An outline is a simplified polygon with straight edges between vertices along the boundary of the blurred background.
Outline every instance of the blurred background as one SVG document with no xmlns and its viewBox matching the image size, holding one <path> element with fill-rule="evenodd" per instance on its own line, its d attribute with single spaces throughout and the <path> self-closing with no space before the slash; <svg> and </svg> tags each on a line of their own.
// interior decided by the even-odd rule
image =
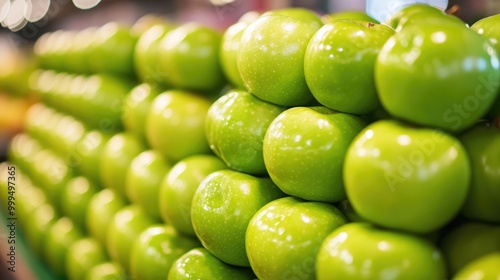
<svg viewBox="0 0 500 280">
<path fill-rule="evenodd" d="M 0 0 L 0 72 L 0 161 L 5 160 L 6 147 L 10 138 L 21 129 L 24 113 L 33 101 L 29 92 L 27 81 L 27 76 L 35 66 L 30 53 L 34 42 L 44 33 L 60 29 L 78 30 L 92 26 L 99 26 L 111 21 L 116 21 L 130 25 L 146 14 L 154 14 L 162 16 L 174 22 L 184 22 L 195 21 L 222 30 L 237 21 L 239 17 L 248 11 L 253 10 L 262 11 L 292 6 L 308 8 L 322 14 L 345 10 L 365 10 L 365 0 L 359 0 L 344 1 L 338 0 L 101 0 Z M 456 5 L 460 8 L 455 14 L 470 24 L 481 18 L 500 12 L 500 0 L 452 0 L 449 7 Z"/>
</svg>

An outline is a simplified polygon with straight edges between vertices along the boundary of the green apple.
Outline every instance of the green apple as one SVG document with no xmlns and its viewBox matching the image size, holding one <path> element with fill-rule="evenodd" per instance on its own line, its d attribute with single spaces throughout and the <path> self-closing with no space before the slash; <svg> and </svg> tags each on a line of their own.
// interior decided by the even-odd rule
<svg viewBox="0 0 500 280">
<path fill-rule="evenodd" d="M 99 241 L 102 246 L 106 246 L 107 240 L 107 233 L 110 225 L 116 213 L 123 208 L 126 204 L 122 197 L 116 194 L 116 192 L 110 189 L 104 189 L 93 195 L 88 203 L 86 217 L 86 227 L 89 235 Z"/>
<path fill-rule="evenodd" d="M 267 131 L 264 139 L 263 150 L 265 164 L 270 177 L 282 191 L 288 194 L 308 200 L 328 202 L 337 202 L 345 198 L 345 194 L 342 173 L 345 154 L 351 142 L 364 127 L 364 122 L 357 116 L 337 112 L 324 107 L 297 107 L 288 109 L 281 114 L 272 122 Z"/>
<path fill-rule="evenodd" d="M 275 11 L 269 14 L 265 14 L 246 28 L 241 39 L 241 45 L 237 60 L 238 68 L 247 90 L 262 100 L 285 106 L 295 106 L 308 104 L 313 98 L 307 86 L 304 75 L 304 57 L 308 42 L 322 24 L 318 16 L 307 16 L 302 12 L 289 12 L 282 14 Z"/>
<path fill-rule="evenodd" d="M 453 279 L 458 280 L 473 280 L 500 279 L 500 252 L 496 252 L 479 258 L 470 263 L 462 269 L 455 275 Z"/>
<path fill-rule="evenodd" d="M 124 280 L 129 279 L 125 273 L 120 265 L 114 262 L 106 262 L 97 265 L 92 268 L 88 271 L 86 280 Z"/>
<path fill-rule="evenodd" d="M 102 154 L 100 166 L 100 175 L 101 181 L 104 187 L 115 190 L 118 195 L 120 195 L 126 200 L 126 193 L 125 189 L 126 179 L 125 175 L 131 163 L 136 156 L 146 149 L 143 143 L 134 135 L 129 132 L 123 132 L 115 135 L 107 142 Z"/>
<path fill-rule="evenodd" d="M 61 196 L 61 207 L 62 211 L 67 217 L 71 218 L 74 223 L 82 232 L 86 232 L 86 222 L 87 208 L 91 199 L 99 190 L 99 188 L 85 177 L 80 176 L 72 179 L 67 183 L 66 187 L 62 190 L 63 192 Z"/>
<path fill-rule="evenodd" d="M 164 178 L 160 186 L 159 201 L 160 213 L 164 222 L 172 225 L 179 233 L 191 236 L 196 236 L 191 221 L 191 209 L 193 197 L 198 187 L 204 178 L 213 172 L 228 168 L 218 157 L 211 155 L 195 155 L 186 158 L 176 163 Z"/>
<path fill-rule="evenodd" d="M 346 20 L 360 21 L 364 21 L 373 23 L 378 24 L 379 22 L 362 11 L 352 10 L 348 10 L 344 11 L 336 12 L 322 16 L 322 20 L 325 24 L 338 20 L 343 20 L 348 19 Z"/>
<path fill-rule="evenodd" d="M 154 100 L 147 117 L 146 126 L 146 137 L 151 147 L 159 151 L 166 157 L 174 162 L 178 161 L 190 155 L 210 153 L 210 149 L 205 136 L 205 119 L 211 103 L 208 98 L 194 94 L 190 92 L 178 90 L 171 90 L 160 94 Z"/>
<path fill-rule="evenodd" d="M 214 279 L 223 280 L 252 280 L 256 278 L 253 272 L 249 269 L 232 266 L 225 263 L 220 260 L 204 248 L 195 248 L 186 253 L 177 260 L 172 266 L 168 275 L 168 280 L 189 280 L 193 279 L 208 280 Z"/>
<path fill-rule="evenodd" d="M 142 207 L 145 212 L 154 219 L 160 219 L 159 201 L 158 197 L 160 192 L 160 186 L 163 179 L 171 168 L 171 164 L 163 158 L 163 156 L 158 151 L 148 150 L 139 154 L 132 162 L 126 174 L 126 194 L 130 201 Z"/>
<path fill-rule="evenodd" d="M 500 170 L 500 157 L 497 156 L 500 154 L 500 127 L 495 127 L 477 126 L 461 136 L 461 140 L 468 153 L 471 163 L 471 173 L 472 181 L 468 195 L 464 206 L 462 210 L 463 215 L 471 219 L 489 222 L 500 223 L 500 173 L 494 170 Z"/>
<path fill-rule="evenodd" d="M 333 205 L 320 202 L 309 202 L 293 197 L 286 197 L 274 201 L 261 208 L 251 219 L 246 234 L 246 250 L 253 270 L 259 279 L 263 280 L 280 279 L 315 279 L 315 271 L 316 257 L 323 240 L 334 230 L 347 222 L 343 214 Z"/>
<path fill-rule="evenodd" d="M 425 4 L 413 4 L 406 7 L 395 13 L 390 17 L 386 20 L 386 24 L 397 32 L 409 26 L 432 22 L 434 24 L 453 24 L 459 26 L 466 27 L 466 24 L 456 16 L 448 14 L 438 8 Z"/>
<path fill-rule="evenodd" d="M 268 203 L 285 195 L 273 184 L 269 178 L 259 178 L 251 175 L 229 170 L 221 170 L 208 175 L 200 184 L 194 195 L 191 210 L 191 217 L 194 230 L 204 247 L 221 260 L 228 264 L 242 266 L 249 266 L 249 262 L 245 248 L 245 234 L 249 222 L 253 215 L 262 207 Z"/>
<path fill-rule="evenodd" d="M 348 199 L 345 199 L 337 204 L 338 209 L 344 214 L 349 222 L 364 222 L 369 223 L 369 221 L 368 221 L 362 217 L 353 209 L 352 205 Z"/>
<path fill-rule="evenodd" d="M 224 77 L 219 62 L 219 51 L 221 40 L 221 34 L 210 28 L 194 23 L 186 23 L 168 32 L 160 42 L 159 53 L 160 68 L 168 78 L 168 82 L 175 87 L 190 90 L 208 91 L 219 88 L 224 82 Z"/>
<path fill-rule="evenodd" d="M 441 247 L 449 268 L 451 275 L 455 275 L 459 271 L 475 260 L 491 253 L 500 252 L 500 226 L 470 222 L 466 223 L 463 223 L 447 232 L 443 237 L 441 241 Z"/>
<path fill-rule="evenodd" d="M 32 176 L 34 171 L 33 169 L 37 166 L 33 163 L 34 159 L 34 155 L 41 151 L 42 147 L 40 143 L 25 133 L 19 133 L 12 138 L 9 147 L 7 156 L 9 160 L 19 168 L 27 173 L 31 175 L 33 180 L 36 181 L 36 178 Z"/>
<path fill-rule="evenodd" d="M 134 73 L 134 69 L 133 54 L 137 38 L 130 33 L 130 28 L 121 24 L 114 22 L 110 22 L 98 28 L 96 31 L 95 39 L 89 47 L 92 56 L 88 58 L 91 63 L 91 68 L 93 72 L 105 72 L 114 73 L 122 75 L 130 75 Z"/>
<path fill-rule="evenodd" d="M 43 253 L 45 262 L 46 262 L 55 275 L 61 276 L 65 275 L 66 271 L 65 262 L 68 250 L 75 242 L 83 237 L 82 234 L 69 217 L 62 217 L 53 223 L 48 230 L 45 236 L 43 246 L 44 250 Z"/>
<path fill-rule="evenodd" d="M 375 110 L 379 105 L 375 84 L 374 67 L 377 56 L 384 44 L 394 33 L 392 29 L 384 25 L 364 21 L 336 20 L 326 24 L 315 33 L 307 47 L 304 59 L 304 71 L 307 84 L 313 95 L 322 105 L 343 112 L 357 114 L 365 114 Z"/>
<path fill-rule="evenodd" d="M 461 131 L 471 126 L 489 110 L 498 94 L 500 83 L 491 84 L 487 81 L 500 81 L 500 62 L 494 49 L 485 37 L 463 26 L 448 24 L 419 23 L 405 28 L 391 37 L 383 47 L 378 56 L 375 65 L 375 77 L 376 85 L 382 105 L 393 116 L 421 125 L 436 127 L 454 132 Z"/>
<path fill-rule="evenodd" d="M 211 149 L 218 156 L 226 163 L 229 168 L 238 171 L 251 174 L 265 174 L 266 170 L 263 154 L 263 141 L 266 131 L 271 123 L 280 113 L 284 111 L 284 108 L 261 100 L 246 91 L 240 90 L 232 90 L 213 103 L 208 112 L 206 120 L 206 129 L 207 139 Z M 240 140 L 245 138 L 245 142 Z"/>
<path fill-rule="evenodd" d="M 489 38 L 491 44 L 495 49 L 498 55 L 500 56 L 500 30 L 498 22 L 500 22 L 500 14 L 490 16 L 482 19 L 473 24 L 470 29 L 475 31 L 480 34 L 488 38 Z M 493 117 L 500 117 L 500 94 L 498 94 L 497 98 L 489 112 L 489 115 Z M 487 89 L 492 90 L 490 87 L 495 84 L 499 84 L 500 82 L 499 80 L 493 80 L 489 83 L 483 84 Z"/>
<path fill-rule="evenodd" d="M 374 123 L 365 128 L 356 138 L 349 148 L 344 162 L 344 179 L 347 195 L 354 209 L 362 217 L 374 223 L 385 227 L 409 231 L 417 233 L 426 233 L 436 230 L 452 220 L 459 211 L 465 200 L 469 189 L 471 173 L 469 160 L 466 151 L 457 139 L 443 132 L 428 128 L 415 128 L 396 121 L 383 120 Z"/>
<path fill-rule="evenodd" d="M 125 271 L 130 271 L 130 266 L 129 266 L 132 248 L 130 245 L 135 241 L 144 230 L 156 223 L 156 220 L 150 218 L 140 206 L 132 204 L 124 207 L 116 213 L 108 228 L 106 244 L 107 251 L 112 261 L 118 262 L 123 267 Z"/>
<path fill-rule="evenodd" d="M 425 240 L 415 236 L 405 233 L 381 229 L 367 223 L 351 223 L 342 226 L 333 231 L 323 242 L 319 251 L 316 264 L 317 280 L 323 280 L 332 279 L 332 275 L 337 279 L 347 280 L 352 279 L 360 280 L 365 279 L 447 279 L 446 266 L 443 258 L 439 250 Z"/>
<path fill-rule="evenodd" d="M 73 163 L 73 164 L 80 173 L 99 185 L 101 185 L 100 173 L 101 161 L 103 152 L 106 145 L 109 140 L 110 136 L 97 130 L 91 130 L 85 134 L 69 153 L 68 156 L 68 160 Z"/>
<path fill-rule="evenodd" d="M 157 23 L 151 26 L 141 34 L 135 47 L 134 54 L 135 70 L 141 81 L 157 85 L 167 85 L 168 77 L 165 72 L 161 67 L 161 64 L 158 58 L 160 54 L 160 44 L 164 36 L 169 32 L 174 29 L 174 26 L 170 24 L 161 22 L 162 23 Z"/>
<path fill-rule="evenodd" d="M 90 238 L 84 238 L 75 242 L 69 247 L 66 258 L 66 273 L 69 279 L 74 280 L 86 280 L 88 272 L 91 268 L 101 263 L 107 262 L 107 258 L 106 253 L 104 249 L 97 240 Z"/>
<path fill-rule="evenodd" d="M 287 8 L 271 10 L 264 13 L 263 13 L 261 17 L 263 17 L 271 15 L 277 15 L 282 16 L 289 17 L 300 20 L 304 22 L 311 23 L 317 23 L 321 25 L 323 24 L 323 23 L 319 17 L 318 14 L 311 10 L 303 8 L 291 7 L 293 8 Z"/>
<path fill-rule="evenodd" d="M 158 90 L 154 87 L 148 84 L 144 83 L 132 89 L 132 90 L 126 98 L 122 118 L 123 123 L 126 130 L 132 132 L 139 138 L 145 140 L 145 134 L 146 118 L 155 97 L 159 94 Z"/>
<path fill-rule="evenodd" d="M 201 245 L 197 240 L 178 235 L 172 227 L 163 225 L 154 225 L 143 231 L 133 243 L 130 258 L 130 274 L 133 279 L 150 280 L 167 279 L 171 267 L 177 259 L 190 250 Z"/>
<path fill-rule="evenodd" d="M 51 227 L 58 219 L 58 215 L 52 205 L 47 203 L 44 203 L 38 207 L 32 212 L 24 218 L 26 220 L 25 224 L 30 226 L 23 231 L 23 233 L 25 236 L 27 243 L 32 251 L 39 257 L 44 257 L 44 245 L 47 238 L 48 232 Z"/>
</svg>

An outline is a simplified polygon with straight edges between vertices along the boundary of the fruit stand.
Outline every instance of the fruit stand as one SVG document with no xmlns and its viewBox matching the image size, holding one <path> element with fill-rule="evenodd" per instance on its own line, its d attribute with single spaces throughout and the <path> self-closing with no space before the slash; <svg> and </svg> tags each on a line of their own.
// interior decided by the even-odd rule
<svg viewBox="0 0 500 280">
<path fill-rule="evenodd" d="M 500 13 L 468 24 L 457 15 L 427 4 L 409 4 L 383 13 L 355 10 L 322 13 L 305 7 L 264 8 L 263 1 L 236 2 L 212 1 L 218 16 L 229 8 L 246 12 L 223 28 L 148 13 L 131 24 L 115 21 L 96 26 L 46 31 L 21 55 L 12 51 L 10 67 L 0 73 L 0 89 L 11 93 L 0 113 L 10 138 L 5 161 L 0 163 L 1 279 L 80 280 L 283 279 L 500 279 Z M 73 1 L 78 8 L 89 8 L 86 1 Z M 12 18 L 1 22 L 14 30 Z"/>
</svg>

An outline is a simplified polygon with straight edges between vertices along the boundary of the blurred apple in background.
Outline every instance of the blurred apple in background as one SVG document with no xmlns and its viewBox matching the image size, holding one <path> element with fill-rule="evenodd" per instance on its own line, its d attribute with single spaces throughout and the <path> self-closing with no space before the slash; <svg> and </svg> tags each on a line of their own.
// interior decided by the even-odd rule
<svg viewBox="0 0 500 280">
<path fill-rule="evenodd" d="M 88 279 L 87 275 L 90 269 L 96 265 L 109 261 L 108 260 L 106 253 L 103 247 L 95 239 L 89 238 L 83 238 L 73 243 L 69 248 L 67 254 L 65 263 L 66 267 L 66 272 L 69 280 L 84 280 Z"/>
<path fill-rule="evenodd" d="M 63 193 L 61 196 L 62 204 L 61 208 L 63 213 L 73 221 L 75 225 L 83 232 L 86 233 L 86 219 L 87 211 L 89 203 L 92 198 L 100 189 L 86 178 L 82 176 L 71 179 L 69 182 L 68 182 L 65 189 L 63 189 Z"/>
</svg>

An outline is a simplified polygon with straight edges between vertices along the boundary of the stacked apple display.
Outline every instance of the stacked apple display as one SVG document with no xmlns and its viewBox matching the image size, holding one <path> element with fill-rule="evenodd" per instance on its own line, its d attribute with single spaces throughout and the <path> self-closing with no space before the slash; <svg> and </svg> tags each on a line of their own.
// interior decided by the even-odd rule
<svg viewBox="0 0 500 280">
<path fill-rule="evenodd" d="M 360 12 L 335 13 L 321 18 L 311 11 L 297 8 L 247 14 L 223 33 L 192 23 L 177 26 L 157 19 L 141 21 L 130 29 L 114 23 L 81 31 L 58 31 L 41 36 L 34 48 L 42 67 L 31 76 L 31 85 L 43 100 L 30 109 L 26 122 L 26 132 L 15 137 L 10 148 L 10 161 L 18 167 L 22 186 L 18 194 L 22 230 L 32 250 L 60 277 L 71 279 L 243 279 L 497 279 L 500 275 L 500 123 L 500 15 L 486 18 L 469 27 L 459 19 L 427 5 L 411 5 L 381 24 Z"/>
</svg>

